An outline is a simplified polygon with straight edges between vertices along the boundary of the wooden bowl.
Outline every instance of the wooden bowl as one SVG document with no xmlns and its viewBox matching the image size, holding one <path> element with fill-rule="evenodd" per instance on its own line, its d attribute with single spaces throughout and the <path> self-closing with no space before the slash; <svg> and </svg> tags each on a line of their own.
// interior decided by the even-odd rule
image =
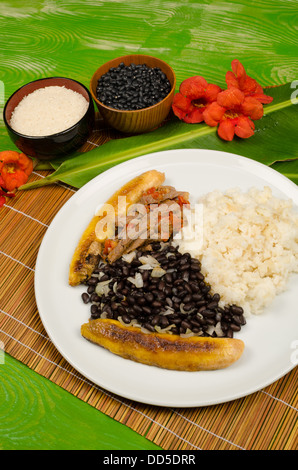
<svg viewBox="0 0 298 470">
<path fill-rule="evenodd" d="M 149 131 L 159 126 L 169 113 L 175 92 L 176 80 L 175 74 L 172 68 L 164 61 L 151 56 L 139 54 L 140 55 L 128 55 L 116 58 L 100 66 L 93 75 L 90 84 L 90 91 L 100 113 L 105 121 L 112 127 L 124 133 L 128 133 L 137 134 Z M 159 67 L 166 75 L 171 85 L 171 91 L 163 100 L 152 106 L 138 110 L 118 110 L 105 105 L 98 100 L 96 92 L 97 84 L 100 77 L 106 73 L 112 67 L 117 67 L 122 61 L 126 66 L 132 63 L 137 64 L 145 64 L 149 67 Z"/>
</svg>

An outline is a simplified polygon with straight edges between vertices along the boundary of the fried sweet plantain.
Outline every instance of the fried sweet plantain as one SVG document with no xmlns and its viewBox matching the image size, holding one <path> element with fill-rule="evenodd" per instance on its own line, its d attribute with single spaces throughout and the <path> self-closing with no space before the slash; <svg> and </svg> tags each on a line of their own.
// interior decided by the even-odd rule
<svg viewBox="0 0 298 470">
<path fill-rule="evenodd" d="M 178 335 L 154 333 L 143 333 L 140 328 L 129 326 L 130 327 L 123 326 L 118 320 L 102 319 L 91 320 L 81 326 L 81 333 L 84 338 L 103 347 L 111 352 L 124 358 L 152 366 L 167 369 L 185 371 L 191 371 L 214 370 L 228 367 L 240 358 L 244 349 L 244 344 L 242 340 L 231 338 L 222 338 L 200 337 L 196 336 L 185 338 Z"/>
<path fill-rule="evenodd" d="M 96 229 L 99 222 L 105 216 L 108 225 L 109 211 L 109 206 L 113 207 L 113 217 L 111 214 L 111 226 L 115 224 L 114 216 L 118 218 L 118 197 L 125 196 L 126 205 L 121 207 L 125 212 L 129 206 L 138 202 L 144 192 L 152 187 L 158 187 L 162 185 L 165 179 L 165 174 L 154 170 L 149 170 L 131 180 L 114 193 L 108 201 L 102 207 L 99 214 L 95 214 L 88 226 L 85 230 L 76 248 L 70 264 L 69 275 L 69 285 L 75 286 L 85 282 L 90 276 L 99 263 L 103 249 L 104 242 L 109 237 L 109 226 L 104 234 Z M 107 212 L 104 211 L 107 207 Z"/>
</svg>

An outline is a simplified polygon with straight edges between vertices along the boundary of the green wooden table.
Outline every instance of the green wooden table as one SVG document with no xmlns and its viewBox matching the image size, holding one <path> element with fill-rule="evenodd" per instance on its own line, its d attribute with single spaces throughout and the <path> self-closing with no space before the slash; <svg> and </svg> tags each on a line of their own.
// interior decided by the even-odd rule
<svg viewBox="0 0 298 470">
<path fill-rule="evenodd" d="M 205 0 L 150 0 L 113 1 L 53 0 L 8 0 L 0 3 L 0 107 L 12 92 L 29 81 L 47 76 L 57 75 L 71 77 L 89 85 L 90 78 L 97 66 L 112 58 L 130 53 L 142 53 L 158 56 L 171 64 L 176 73 L 178 84 L 187 77 L 199 74 L 211 81 L 222 83 L 225 71 L 230 69 L 231 60 L 238 58 L 245 66 L 248 72 L 263 84 L 280 84 L 298 79 L 298 58 L 297 37 L 298 1 L 276 0 L 253 1 L 249 0 L 227 1 Z M 0 449 L 159 449 L 147 439 L 95 409 L 31 370 L 8 354 L 1 355 L 0 371 Z M 1 119 L 0 130 L 0 150 L 13 148 Z"/>
</svg>

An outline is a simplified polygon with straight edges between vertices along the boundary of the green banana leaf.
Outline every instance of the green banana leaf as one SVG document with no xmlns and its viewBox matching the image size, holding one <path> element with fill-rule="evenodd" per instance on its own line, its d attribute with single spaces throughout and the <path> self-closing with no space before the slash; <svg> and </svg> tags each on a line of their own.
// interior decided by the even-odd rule
<svg viewBox="0 0 298 470">
<path fill-rule="evenodd" d="M 294 160 L 281 162 L 278 161 L 271 165 L 272 168 L 281 173 L 296 184 L 298 185 L 298 159 Z"/>
<path fill-rule="evenodd" d="M 293 95 L 293 90 L 290 83 L 283 85 L 266 89 L 266 93 L 273 97 L 273 102 L 264 106 L 264 116 L 259 121 L 255 121 L 256 130 L 254 135 L 248 139 L 241 139 L 236 137 L 230 142 L 224 141 L 217 136 L 217 128 L 208 126 L 203 123 L 197 124 L 189 124 L 179 121 L 175 116 L 157 130 L 136 136 L 112 140 L 95 149 L 82 154 L 73 156 L 62 162 L 54 159 L 51 163 L 55 171 L 44 179 L 23 185 L 20 189 L 32 189 L 60 181 L 77 188 L 81 187 L 97 175 L 111 167 L 133 158 L 147 154 L 171 149 L 196 148 L 218 150 L 245 156 L 267 165 L 273 166 L 285 174 L 281 168 L 283 164 L 287 163 L 288 177 L 297 183 L 298 173 L 298 141 L 297 137 L 298 111 Z"/>
</svg>

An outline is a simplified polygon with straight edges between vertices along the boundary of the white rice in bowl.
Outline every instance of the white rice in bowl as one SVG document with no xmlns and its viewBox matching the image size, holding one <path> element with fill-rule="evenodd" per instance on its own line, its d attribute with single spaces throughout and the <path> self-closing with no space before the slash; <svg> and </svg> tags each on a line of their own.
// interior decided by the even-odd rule
<svg viewBox="0 0 298 470">
<path fill-rule="evenodd" d="M 181 252 L 189 252 L 202 262 L 202 272 L 205 276 L 205 280 L 211 285 L 213 291 L 219 293 L 221 297 L 220 305 L 231 304 L 236 304 L 243 307 L 246 315 L 253 314 L 261 314 L 268 305 L 272 302 L 276 295 L 285 290 L 290 274 L 298 272 L 298 214 L 293 205 L 291 200 L 285 200 L 274 197 L 269 186 L 262 189 L 252 188 L 245 193 L 237 188 L 222 192 L 216 190 L 207 194 L 198 201 L 202 209 L 203 219 L 203 237 L 198 236 L 196 231 L 195 209 L 191 208 L 190 227 L 183 229 L 180 237 L 175 240 Z M 191 227 L 192 236 L 186 235 Z"/>
<path fill-rule="evenodd" d="M 46 86 L 46 87 L 38 89 L 25 96 L 16 107 L 13 112 L 10 121 L 11 127 L 16 131 L 24 135 L 31 136 L 46 136 L 58 133 L 70 128 L 78 122 L 85 114 L 89 105 L 88 101 L 81 94 L 63 86 Z"/>
</svg>

